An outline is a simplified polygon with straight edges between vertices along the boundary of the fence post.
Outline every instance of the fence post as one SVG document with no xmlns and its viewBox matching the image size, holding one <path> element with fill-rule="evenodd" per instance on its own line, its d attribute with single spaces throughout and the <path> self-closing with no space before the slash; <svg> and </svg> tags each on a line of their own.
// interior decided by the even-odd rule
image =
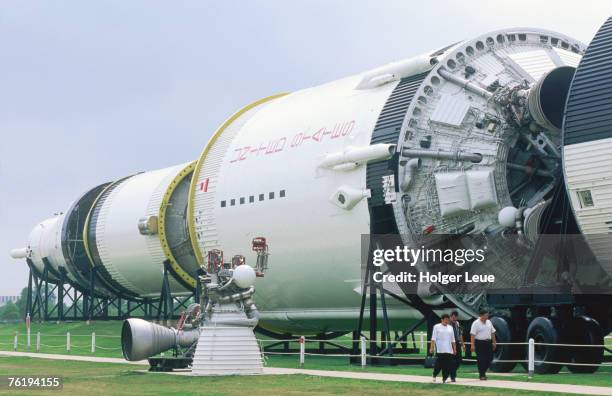
<svg viewBox="0 0 612 396">
<path fill-rule="evenodd" d="M 71 350 L 71 345 L 70 332 L 67 332 L 66 335 L 66 350 L 69 351 Z"/>
<path fill-rule="evenodd" d="M 36 345 L 36 352 L 39 352 L 40 350 L 41 333 L 39 332 L 37 332 Z"/>
<path fill-rule="evenodd" d="M 365 367 L 367 363 L 366 350 L 366 338 L 363 336 L 361 336 L 360 342 L 361 362 L 361 366 L 364 367 Z"/>
<path fill-rule="evenodd" d="M 14 334 L 14 351 L 17 351 L 18 345 L 18 334 L 16 331 Z"/>
<path fill-rule="evenodd" d="M 31 314 L 27 313 L 26 318 L 27 337 L 27 347 L 28 351 L 30 350 L 31 346 L 31 324 L 30 315 Z"/>
<path fill-rule="evenodd" d="M 533 378 L 535 365 L 535 342 L 533 338 L 529 338 L 528 357 L 528 378 Z"/>
<path fill-rule="evenodd" d="M 304 367 L 305 355 L 305 338 L 304 336 L 300 336 L 299 340 L 300 352 L 300 358 L 299 356 L 300 362 L 300 367 L 302 368 Z"/>
<path fill-rule="evenodd" d="M 425 335 L 421 332 L 419 336 L 420 338 L 420 347 L 422 350 L 425 349 L 424 336 Z"/>
<path fill-rule="evenodd" d="M 91 352 L 92 354 L 95 353 L 96 340 L 95 336 L 95 332 L 92 332 L 91 339 Z"/>
</svg>

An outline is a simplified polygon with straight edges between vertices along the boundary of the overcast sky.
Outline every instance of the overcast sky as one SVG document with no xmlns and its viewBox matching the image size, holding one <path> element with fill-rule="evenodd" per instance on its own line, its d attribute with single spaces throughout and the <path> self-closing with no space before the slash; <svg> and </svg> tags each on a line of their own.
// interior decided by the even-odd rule
<svg viewBox="0 0 612 396">
<path fill-rule="evenodd" d="M 26 263 L 9 258 L 9 249 L 25 246 L 29 232 L 36 223 L 65 208 L 77 195 L 94 185 L 138 171 L 159 168 L 195 159 L 216 127 L 236 109 L 262 96 L 309 87 L 504 27 L 531 26 L 559 31 L 588 43 L 599 26 L 612 12 L 612 1 L 415 1 L 192 1 L 60 1 L 1 1 L 0 9 L 0 295 L 16 295 L 27 283 Z"/>
</svg>

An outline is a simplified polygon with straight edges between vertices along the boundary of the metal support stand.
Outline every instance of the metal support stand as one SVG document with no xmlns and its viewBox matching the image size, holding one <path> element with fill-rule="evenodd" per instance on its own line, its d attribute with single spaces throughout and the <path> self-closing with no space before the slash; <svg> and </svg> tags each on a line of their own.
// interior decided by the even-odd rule
<svg viewBox="0 0 612 396">
<path fill-rule="evenodd" d="M 381 284 L 372 280 L 374 270 L 372 258 L 370 256 L 365 271 L 362 287 L 362 294 L 358 327 L 353 336 L 354 341 L 363 336 L 365 311 L 366 311 L 366 297 L 369 297 L 369 353 L 368 364 L 397 364 L 402 363 L 401 359 L 390 359 L 396 352 L 411 353 L 418 353 L 419 349 L 416 345 L 414 332 L 427 321 L 428 325 L 428 339 L 431 335 L 431 330 L 436 322 L 437 317 L 430 307 L 423 303 L 417 295 L 410 295 L 408 299 L 386 290 Z M 395 339 L 391 342 L 391 333 L 386 301 L 386 294 L 421 312 L 423 319 L 405 331 L 402 336 L 396 335 Z M 377 301 L 379 297 L 383 320 L 381 335 L 381 346 L 378 345 L 378 332 Z M 412 335 L 413 343 L 413 348 L 408 348 L 406 343 L 408 335 Z M 358 343 L 353 342 L 353 354 L 357 353 Z M 400 345 L 399 349 L 395 347 L 396 343 Z M 405 347 L 400 344 L 406 342 Z M 433 321 L 432 326 L 428 324 Z"/>
<path fill-rule="evenodd" d="M 29 267 L 28 287 L 26 298 L 26 316 L 29 312 L 31 320 L 46 321 L 79 320 L 106 319 L 121 319 L 126 315 L 134 316 L 134 311 L 139 309 L 143 312 L 139 315 L 151 318 L 153 311 L 152 307 L 154 301 L 150 299 L 126 299 L 123 295 L 112 298 L 98 296 L 95 291 L 97 275 L 97 267 L 92 268 L 89 277 L 89 283 L 84 291 L 70 285 L 66 270 L 61 267 L 57 270 L 52 266 L 47 258 L 43 258 L 44 270 L 39 272 L 30 259 L 25 259 Z M 123 309 L 126 302 L 128 307 L 127 312 Z M 111 308 L 116 311 L 116 315 L 110 313 Z"/>
<path fill-rule="evenodd" d="M 43 282 L 42 274 L 35 268 L 31 260 L 27 259 L 27 263 L 30 269 L 29 274 L 26 308 L 26 316 L 29 312 L 31 318 L 34 319 L 35 317 L 39 320 L 43 320 L 42 309 L 43 300 L 41 294 Z"/>
<path fill-rule="evenodd" d="M 168 276 L 168 269 L 169 265 L 165 261 L 164 266 L 162 285 L 159 300 L 159 304 L 157 310 L 157 319 L 158 321 L 162 319 L 166 321 L 173 315 L 174 311 L 174 302 L 171 293 Z"/>
<path fill-rule="evenodd" d="M 156 319 L 166 321 L 178 316 L 176 312 L 182 309 L 187 309 L 190 303 L 199 301 L 202 289 L 199 281 L 196 288 L 192 287 L 176 274 L 169 261 L 167 259 L 164 263 L 164 267 L 162 285 L 157 307 L 157 314 Z M 170 277 L 180 284 L 186 289 L 192 291 L 192 294 L 184 297 L 173 297 L 170 285 Z"/>
<path fill-rule="evenodd" d="M 390 342 L 390 328 L 385 297 L 385 291 L 379 283 L 372 281 L 371 276 L 373 272 L 373 265 L 372 260 L 368 260 L 363 281 L 359 321 L 356 334 L 359 338 L 363 332 L 364 316 L 366 301 L 366 294 L 369 294 L 369 356 L 369 364 L 375 364 L 379 363 L 379 359 L 373 356 L 380 356 L 382 349 L 389 356 L 393 356 L 393 347 L 389 348 Z M 378 295 L 380 295 L 381 306 L 383 317 L 383 332 L 381 332 L 381 346 L 379 349 L 377 336 L 378 330 L 377 303 Z M 352 348 L 356 348 L 354 344 Z"/>
</svg>

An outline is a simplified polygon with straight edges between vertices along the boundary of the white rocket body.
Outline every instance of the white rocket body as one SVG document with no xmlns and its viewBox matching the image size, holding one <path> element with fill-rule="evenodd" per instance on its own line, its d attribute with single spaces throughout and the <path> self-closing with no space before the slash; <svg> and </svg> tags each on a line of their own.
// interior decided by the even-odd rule
<svg viewBox="0 0 612 396">
<path fill-rule="evenodd" d="M 506 164 L 512 144 L 511 131 L 479 128 L 485 115 L 500 117 L 486 92 L 493 84 L 512 85 L 526 80 L 533 82 L 553 68 L 565 65 L 577 66 L 584 46 L 561 34 L 535 29 L 510 29 L 492 33 L 433 52 L 336 81 L 288 94 L 267 98 L 246 107 L 228 119 L 213 136 L 195 166 L 187 170 L 184 165 L 136 175 L 113 184 L 109 194 L 91 205 L 89 225 L 95 219 L 95 247 L 87 246 L 89 259 L 105 270 L 109 287 L 143 298 L 159 295 L 164 260 L 170 260 L 186 282 L 194 281 L 195 268 L 175 258 L 180 249 L 171 250 L 163 244 L 175 233 L 187 231 L 191 253 L 201 265 L 210 249 L 222 249 L 227 256 L 243 254 L 251 265 L 257 260 L 249 245 L 254 237 L 264 236 L 270 244 L 270 270 L 257 283 L 256 303 L 261 312 L 260 325 L 282 332 L 349 330 L 356 328 L 361 297 L 361 236 L 376 230 L 378 208 L 386 207 L 399 233 L 409 238 L 427 228 L 444 233 L 472 223 L 476 232 L 498 225 L 498 211 L 514 205 L 506 179 Z M 41 257 L 47 257 L 55 268 L 63 265 L 61 251 L 57 249 L 59 217 L 42 222 L 32 233 L 28 247 L 29 257 L 41 271 Z M 157 217 L 174 197 L 185 206 L 184 229 L 164 229 L 163 239 L 157 233 L 143 234 L 138 230 L 139 219 Z M 419 313 L 389 298 L 389 312 L 394 328 L 403 327 L 402 320 L 421 317 Z M 402 161 L 405 149 L 416 155 L 424 150 L 452 155 L 424 156 L 418 161 Z M 437 304 L 449 303 L 447 296 L 424 293 L 424 300 Z M 186 293 L 184 285 L 171 281 L 173 293 Z M 191 178 L 188 194 L 177 193 L 179 183 L 188 183 Z M 454 304 L 471 313 L 468 304 L 453 298 Z M 388 163 L 390 169 L 369 167 L 377 163 Z"/>
</svg>

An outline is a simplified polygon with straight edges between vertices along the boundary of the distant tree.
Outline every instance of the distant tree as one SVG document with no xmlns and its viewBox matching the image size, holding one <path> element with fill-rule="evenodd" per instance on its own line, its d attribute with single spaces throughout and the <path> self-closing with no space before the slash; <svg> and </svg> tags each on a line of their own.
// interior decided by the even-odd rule
<svg viewBox="0 0 612 396">
<path fill-rule="evenodd" d="M 11 301 L 10 301 L 3 305 L 0 309 L 0 320 L 16 320 L 20 318 L 20 314 L 19 309 L 16 305 L 16 304 Z"/>
<path fill-rule="evenodd" d="M 19 299 L 15 302 L 15 304 L 19 311 L 20 316 L 25 319 L 26 312 L 27 298 L 28 288 L 26 287 L 22 289 Z"/>
</svg>

